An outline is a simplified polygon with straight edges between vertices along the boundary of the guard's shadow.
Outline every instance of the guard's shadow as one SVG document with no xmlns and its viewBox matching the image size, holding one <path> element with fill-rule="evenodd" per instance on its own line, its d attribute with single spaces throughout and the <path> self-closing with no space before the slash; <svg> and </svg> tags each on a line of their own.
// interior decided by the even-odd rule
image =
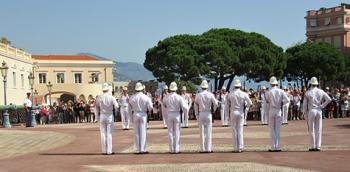
<svg viewBox="0 0 350 172">
<path fill-rule="evenodd" d="M 177 154 L 173 154 L 168 152 L 150 152 L 146 154 L 140 154 L 129 152 L 125 153 L 121 152 L 116 152 L 115 154 L 111 155 L 105 155 L 101 153 L 42 153 L 38 155 L 51 156 L 90 156 L 88 155 L 94 156 L 99 155 L 104 156 L 123 155 L 133 155 L 137 156 L 148 155 L 172 155 L 177 156 L 175 155 L 189 154 L 208 155 L 215 154 L 219 154 L 223 153 L 228 154 L 242 154 L 242 155 L 246 153 L 262 153 L 277 154 L 285 152 L 291 153 L 294 152 L 310 152 L 307 150 L 299 150 L 295 151 L 287 151 L 277 152 L 259 151 L 245 151 L 241 153 L 231 152 L 233 151 L 217 152 L 208 153 L 194 152 L 182 152 Z"/>
<path fill-rule="evenodd" d="M 345 128 L 350 129 L 350 124 L 345 124 L 343 125 L 336 125 L 336 127 L 343 128 Z"/>
</svg>

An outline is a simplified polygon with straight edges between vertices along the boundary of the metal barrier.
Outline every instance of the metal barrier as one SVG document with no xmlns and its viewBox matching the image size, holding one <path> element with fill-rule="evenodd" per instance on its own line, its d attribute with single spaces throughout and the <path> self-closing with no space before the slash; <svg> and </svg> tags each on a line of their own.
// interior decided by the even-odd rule
<svg viewBox="0 0 350 172">
<path fill-rule="evenodd" d="M 8 112 L 9 116 L 9 120 L 11 124 L 25 123 L 26 122 L 26 118 L 24 110 L 24 105 L 0 105 L 0 109 L 1 113 L 0 118 L 1 125 L 3 125 L 4 120 L 4 116 L 3 115 L 6 109 Z M 40 108 L 40 106 L 33 106 L 33 110 L 41 109 Z"/>
</svg>

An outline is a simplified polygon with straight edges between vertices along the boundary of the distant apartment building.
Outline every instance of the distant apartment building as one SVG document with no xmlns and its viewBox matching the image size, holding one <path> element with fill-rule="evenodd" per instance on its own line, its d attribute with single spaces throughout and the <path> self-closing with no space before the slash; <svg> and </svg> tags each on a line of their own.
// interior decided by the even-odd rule
<svg viewBox="0 0 350 172">
<path fill-rule="evenodd" d="M 7 74 L 7 79 L 6 86 L 4 86 L 3 78 L 0 73 L 0 105 L 4 105 L 4 87 L 6 87 L 7 104 L 11 104 L 22 105 L 23 101 L 26 96 L 26 93 L 31 91 L 28 77 L 32 70 L 33 62 L 31 58 L 31 54 L 28 53 L 20 49 L 11 46 L 6 44 L 0 43 L 0 66 L 4 61 L 8 67 Z"/>
<path fill-rule="evenodd" d="M 339 6 L 330 8 L 321 8 L 318 10 L 313 10 L 307 11 L 307 16 L 305 17 L 306 21 L 306 35 L 309 40 L 315 42 L 325 42 L 329 43 L 333 45 L 338 49 L 345 53 L 350 60 L 350 4 L 343 3 Z"/>
<path fill-rule="evenodd" d="M 52 84 L 51 99 L 51 103 L 55 102 L 73 100 L 80 100 L 87 101 L 94 98 L 98 95 L 102 95 L 102 85 L 105 81 L 112 85 L 113 79 L 113 68 L 114 64 L 112 60 L 102 60 L 86 55 L 32 55 L 33 61 L 37 63 L 37 67 L 35 69 L 35 82 L 34 87 L 43 98 L 44 103 L 49 103 L 49 92 L 47 86 L 49 82 Z"/>
</svg>

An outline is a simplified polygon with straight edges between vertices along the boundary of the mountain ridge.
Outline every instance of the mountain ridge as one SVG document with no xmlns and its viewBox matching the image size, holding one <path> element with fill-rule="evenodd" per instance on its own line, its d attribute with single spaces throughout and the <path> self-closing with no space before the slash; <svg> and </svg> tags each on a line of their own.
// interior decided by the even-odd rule
<svg viewBox="0 0 350 172">
<path fill-rule="evenodd" d="M 113 69 L 114 81 L 136 81 L 141 80 L 145 81 L 150 80 L 154 80 L 155 78 L 152 73 L 148 70 L 141 64 L 134 62 L 119 62 L 115 60 L 107 58 L 91 53 L 80 53 L 77 55 L 85 55 L 94 57 L 100 60 L 113 60 L 115 64 Z"/>
</svg>

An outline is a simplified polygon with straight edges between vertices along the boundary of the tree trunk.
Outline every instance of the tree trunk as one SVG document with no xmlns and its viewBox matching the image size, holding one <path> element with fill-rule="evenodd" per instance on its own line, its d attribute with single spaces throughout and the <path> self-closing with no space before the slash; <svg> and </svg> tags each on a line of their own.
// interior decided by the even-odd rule
<svg viewBox="0 0 350 172">
<path fill-rule="evenodd" d="M 225 79 L 223 75 L 221 74 L 220 73 L 219 80 L 218 90 L 220 90 L 224 84 Z"/>
<path fill-rule="evenodd" d="M 217 87 L 218 79 L 219 78 L 215 77 L 214 82 L 214 91 L 217 91 Z"/>
<path fill-rule="evenodd" d="M 229 91 L 233 80 L 235 76 L 235 74 L 232 74 L 229 78 L 229 80 L 227 86 L 227 90 Z"/>
</svg>

